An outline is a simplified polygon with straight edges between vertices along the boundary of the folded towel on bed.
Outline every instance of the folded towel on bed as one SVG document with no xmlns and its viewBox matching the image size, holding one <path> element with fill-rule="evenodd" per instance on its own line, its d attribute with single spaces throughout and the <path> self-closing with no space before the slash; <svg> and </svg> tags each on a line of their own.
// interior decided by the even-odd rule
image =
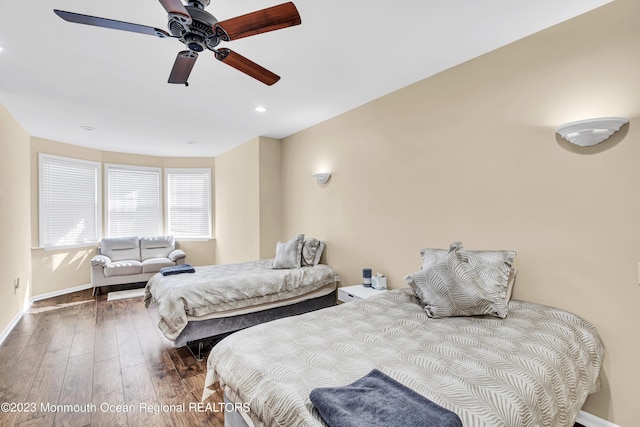
<svg viewBox="0 0 640 427">
<path fill-rule="evenodd" d="M 395 426 L 402 427 L 422 426 L 439 427 L 461 427 L 462 423 L 458 415 L 440 406 L 409 388 L 401 384 L 375 368 L 370 373 L 347 386 L 339 387 L 317 388 L 311 391 L 310 398 L 325 422 L 331 427 L 369 427 L 378 426 L 391 427 Z"/>
<path fill-rule="evenodd" d="M 163 267 L 158 271 L 164 276 L 184 273 L 195 273 L 195 269 L 190 264 L 184 264 L 177 265 L 175 266 Z"/>
</svg>

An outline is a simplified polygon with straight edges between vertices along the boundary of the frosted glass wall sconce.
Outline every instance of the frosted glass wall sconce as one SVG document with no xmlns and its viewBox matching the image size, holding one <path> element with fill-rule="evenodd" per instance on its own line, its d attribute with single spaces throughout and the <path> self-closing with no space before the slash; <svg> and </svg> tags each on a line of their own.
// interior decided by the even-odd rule
<svg viewBox="0 0 640 427">
<path fill-rule="evenodd" d="M 556 129 L 556 133 L 560 134 L 566 140 L 576 145 L 584 147 L 588 146 L 592 146 L 600 143 L 607 139 L 621 128 L 624 124 L 628 123 L 629 119 L 618 117 L 609 117 L 607 118 L 597 118 L 578 121 L 565 124 Z"/>
<path fill-rule="evenodd" d="M 323 185 L 327 183 L 331 176 L 331 173 L 313 173 L 315 174 L 311 174 L 318 184 Z"/>
</svg>

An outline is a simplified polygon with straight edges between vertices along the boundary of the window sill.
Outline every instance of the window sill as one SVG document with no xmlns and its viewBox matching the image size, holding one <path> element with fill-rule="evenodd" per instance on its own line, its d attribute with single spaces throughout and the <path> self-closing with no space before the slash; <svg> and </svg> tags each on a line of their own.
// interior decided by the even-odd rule
<svg viewBox="0 0 640 427">
<path fill-rule="evenodd" d="M 94 249 L 99 246 L 99 242 L 87 242 L 87 243 L 51 246 L 44 246 L 32 247 L 31 250 L 43 250 L 48 252 L 51 251 L 58 251 L 72 249 L 76 249 L 89 248 Z"/>
</svg>

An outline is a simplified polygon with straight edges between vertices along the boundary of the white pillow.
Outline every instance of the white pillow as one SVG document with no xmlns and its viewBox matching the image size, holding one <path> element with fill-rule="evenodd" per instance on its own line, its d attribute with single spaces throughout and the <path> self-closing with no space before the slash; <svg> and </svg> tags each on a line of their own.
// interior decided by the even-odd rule
<svg viewBox="0 0 640 427">
<path fill-rule="evenodd" d="M 274 269 L 278 269 L 301 268 L 302 248 L 304 240 L 304 234 L 298 234 L 296 237 L 284 243 L 279 241 L 276 246 L 276 255 L 274 259 L 273 266 Z"/>
</svg>

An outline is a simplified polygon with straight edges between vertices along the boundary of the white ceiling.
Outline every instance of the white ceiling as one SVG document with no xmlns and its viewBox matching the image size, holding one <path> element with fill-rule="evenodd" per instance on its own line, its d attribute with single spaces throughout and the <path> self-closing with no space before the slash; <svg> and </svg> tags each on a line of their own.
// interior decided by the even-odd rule
<svg viewBox="0 0 640 427">
<path fill-rule="evenodd" d="M 214 59 L 213 52 L 202 52 L 189 78 L 189 87 L 166 84 L 176 53 L 185 48 L 179 41 L 65 22 L 53 13 L 53 8 L 166 29 L 167 14 L 157 0 L 103 0 L 1 1 L 0 45 L 5 48 L 0 54 L 0 104 L 4 105 L 32 136 L 104 150 L 163 156 L 215 156 L 258 135 L 282 138 L 458 64 L 607 3 L 612 0 L 481 0 L 294 0 L 302 19 L 301 25 L 223 44 L 283 77 L 271 88 Z M 207 10 L 220 21 L 284 2 L 276 0 L 213 0 Z M 269 109 L 260 115 L 253 110 L 259 104 Z M 95 130 L 83 130 L 81 126 L 92 126 Z"/>
</svg>

